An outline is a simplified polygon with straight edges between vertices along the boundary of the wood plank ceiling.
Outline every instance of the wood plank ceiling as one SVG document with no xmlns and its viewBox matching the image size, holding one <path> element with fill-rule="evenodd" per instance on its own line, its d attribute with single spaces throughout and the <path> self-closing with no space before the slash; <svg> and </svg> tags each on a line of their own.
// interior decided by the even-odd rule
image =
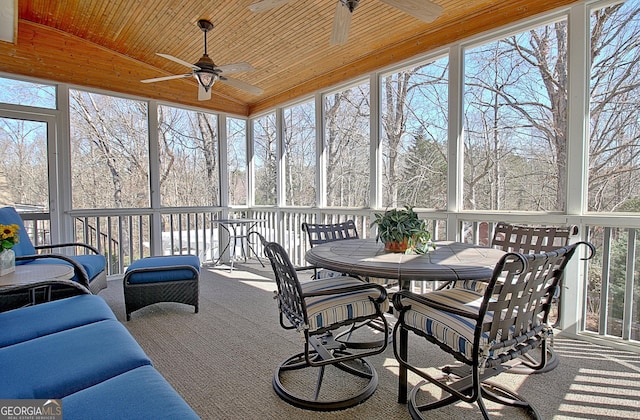
<svg viewBox="0 0 640 420">
<path fill-rule="evenodd" d="M 348 43 L 332 47 L 329 42 L 337 0 L 297 0 L 266 12 L 253 13 L 247 7 L 258 0 L 186 0 L 18 0 L 18 35 L 16 43 L 0 42 L 0 72 L 10 73 L 167 101 L 240 115 L 253 115 L 300 97 L 496 27 L 572 3 L 577 0 L 433 0 L 444 8 L 443 14 L 430 25 L 376 0 L 363 0 L 354 12 Z M 255 72 L 233 74 L 234 78 L 262 88 L 264 93 L 257 96 L 216 82 L 211 100 L 198 102 L 196 80 L 190 78 L 143 84 L 139 80 L 189 72 L 188 68 L 159 56 L 155 52 L 170 54 L 192 64 L 203 54 L 203 34 L 197 26 L 198 19 L 208 19 L 216 26 L 208 35 L 208 53 L 217 65 L 246 61 L 256 68 Z"/>
</svg>

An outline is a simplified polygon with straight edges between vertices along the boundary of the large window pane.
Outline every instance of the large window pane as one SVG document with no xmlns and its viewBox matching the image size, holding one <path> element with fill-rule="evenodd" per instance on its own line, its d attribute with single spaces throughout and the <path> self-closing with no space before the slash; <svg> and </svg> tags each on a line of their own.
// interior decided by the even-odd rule
<svg viewBox="0 0 640 420">
<path fill-rule="evenodd" d="M 325 126 L 325 141 L 327 164 L 327 206 L 365 207 L 369 205 L 370 132 L 369 125 L 370 101 L 369 91 L 370 87 L 368 82 L 341 91 L 325 95 L 323 99 Z"/>
<path fill-rule="evenodd" d="M 266 116 L 258 118 L 253 121 L 254 151 L 255 187 L 255 205 L 275 205 L 277 196 L 276 188 L 277 178 L 277 142 L 275 118 L 275 114 L 273 113 Z"/>
<path fill-rule="evenodd" d="M 464 57 L 465 72 L 464 115 L 465 138 L 464 171 L 464 208 L 471 210 L 561 211 L 565 210 L 567 150 L 567 22 L 563 20 L 467 50 Z"/>
<path fill-rule="evenodd" d="M 247 205 L 247 152 L 246 148 L 247 142 L 247 125 L 245 120 L 237 119 L 227 117 L 227 137 L 228 151 L 227 155 L 228 165 L 229 189 L 229 205 Z"/>
<path fill-rule="evenodd" d="M 55 86 L 16 80 L 0 77 L 0 102 L 9 104 L 37 107 L 51 109 L 56 109 L 56 88 Z"/>
<path fill-rule="evenodd" d="M 75 90 L 70 90 L 71 163 L 72 183 L 72 203 L 74 208 L 136 208 L 150 206 L 148 174 L 149 170 L 147 103 L 143 102 Z"/>
<path fill-rule="evenodd" d="M 43 122 L 37 122 L 6 118 L 0 118 L 0 155 L 2 159 L 2 165 L 0 165 L 0 207 L 7 205 L 25 209 L 48 211 L 49 203 L 47 145 L 47 124 Z"/>
<path fill-rule="evenodd" d="M 381 136 L 383 160 L 382 170 L 383 178 L 383 207 L 397 207 L 407 205 L 424 208 L 447 209 L 447 166 L 448 58 L 443 58 L 432 62 L 423 64 L 385 76 L 381 81 Z"/>
<path fill-rule="evenodd" d="M 284 109 L 284 142 L 286 201 L 286 205 L 297 206 L 315 206 L 316 191 L 315 184 L 316 157 L 315 148 L 315 101 L 310 101 Z"/>
<path fill-rule="evenodd" d="M 640 48 L 638 41 L 640 37 L 640 1 L 634 0 L 593 11 L 591 15 L 591 82 L 589 164 L 589 187 L 588 210 L 598 212 L 622 211 L 629 212 L 640 212 L 640 121 L 638 117 L 640 111 Z"/>
<path fill-rule="evenodd" d="M 217 116 L 209 113 L 199 112 L 165 106 L 159 106 L 158 111 L 161 204 L 166 207 L 203 206 L 217 206 L 219 202 L 219 194 Z"/>
</svg>

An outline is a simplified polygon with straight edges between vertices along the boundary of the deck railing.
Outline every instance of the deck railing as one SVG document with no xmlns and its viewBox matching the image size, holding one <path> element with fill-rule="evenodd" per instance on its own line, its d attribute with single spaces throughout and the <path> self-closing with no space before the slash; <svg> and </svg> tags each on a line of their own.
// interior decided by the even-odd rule
<svg viewBox="0 0 640 420">
<path fill-rule="evenodd" d="M 304 256 L 309 247 L 301 228 L 302 223 L 333 223 L 351 219 L 355 221 L 360 236 L 366 238 L 376 234 L 369 224 L 377 210 L 330 208 L 323 209 L 255 207 L 235 209 L 211 208 L 192 208 L 155 210 L 141 209 L 116 209 L 73 211 L 70 215 L 74 221 L 74 240 L 91 244 L 107 257 L 109 275 L 121 275 L 132 261 L 151 255 L 175 255 L 191 253 L 199 256 L 204 265 L 228 259 L 230 255 L 218 255 L 228 240 L 225 229 L 219 229 L 216 220 L 221 218 L 248 217 L 262 220 L 253 228 L 269 240 L 282 243 L 295 265 L 305 265 Z M 585 265 L 584 295 L 579 298 L 582 306 L 579 330 L 597 335 L 617 337 L 626 342 L 640 342 L 640 283 L 637 267 L 638 257 L 637 246 L 640 217 L 630 216 L 611 217 L 597 216 L 581 216 L 575 220 L 563 214 L 455 213 L 421 211 L 419 215 L 429 223 L 435 240 L 450 239 L 485 245 L 489 244 L 495 224 L 501 221 L 520 224 L 557 225 L 576 224 L 582 229 L 576 238 L 589 240 L 597 247 L 596 257 Z M 50 243 L 50 226 L 48 213 L 23 213 L 26 228 L 35 245 Z M 261 255 L 261 246 L 254 248 Z"/>
</svg>

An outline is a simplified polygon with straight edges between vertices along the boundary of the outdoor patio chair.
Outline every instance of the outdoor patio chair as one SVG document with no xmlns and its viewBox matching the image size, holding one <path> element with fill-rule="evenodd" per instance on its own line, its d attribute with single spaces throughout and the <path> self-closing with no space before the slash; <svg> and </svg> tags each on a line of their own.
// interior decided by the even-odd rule
<svg viewBox="0 0 640 420">
<path fill-rule="evenodd" d="M 347 220 L 346 222 L 330 224 L 322 224 L 302 223 L 301 230 L 307 234 L 308 242 L 311 247 L 333 241 L 349 239 L 358 239 L 359 237 L 356 226 L 353 220 Z M 314 269 L 314 279 L 338 276 L 342 276 L 343 274 L 331 270 L 323 269 L 319 269 L 316 267 L 308 267 Z"/>
<path fill-rule="evenodd" d="M 566 226 L 527 226 L 500 222 L 496 225 L 490 246 L 507 252 L 513 252 L 527 254 L 534 254 L 548 252 L 562 247 L 568 245 L 570 238 L 576 236 L 578 232 L 578 227 L 574 225 Z M 485 281 L 474 281 L 464 280 L 456 282 L 454 287 L 461 287 L 482 292 L 487 285 L 488 279 Z M 452 283 L 442 287 L 452 287 L 455 284 Z"/>
<path fill-rule="evenodd" d="M 277 285 L 276 299 L 278 303 L 280 324 L 285 329 L 295 330 L 304 337 L 304 350 L 284 360 L 276 369 L 273 379 L 273 387 L 278 396 L 288 403 L 301 408 L 320 411 L 345 409 L 363 402 L 374 393 L 378 382 L 377 370 L 364 358 L 382 352 L 386 349 L 389 337 L 389 328 L 384 315 L 388 308 L 387 292 L 382 286 L 364 282 L 356 278 L 344 276 L 314 280 L 303 283 L 299 281 L 296 271 L 283 247 L 271 241 L 265 245 L 265 252 L 271 263 Z M 384 326 L 381 331 L 363 329 L 377 337 L 371 342 L 367 336 L 356 346 L 340 339 L 350 334 L 354 325 L 374 320 Z"/>
<path fill-rule="evenodd" d="M 16 257 L 16 265 L 27 264 L 68 264 L 73 266 L 74 270 L 73 280 L 88 288 L 94 294 L 107 287 L 106 270 L 106 258 L 93 246 L 78 242 L 34 246 L 25 228 L 22 218 L 13 207 L 0 208 L 0 224 L 10 225 L 15 223 L 19 228 L 19 242 L 13 247 Z M 77 254 L 74 255 L 53 253 L 50 251 L 61 248 L 71 250 Z M 78 254 L 79 249 L 84 253 Z"/>
<path fill-rule="evenodd" d="M 574 225 L 566 226 L 528 226 L 499 222 L 495 228 L 491 243 L 491 247 L 508 252 L 513 252 L 525 254 L 537 254 L 551 251 L 568 245 L 571 238 L 578 234 L 578 227 Z M 512 370 L 513 373 L 544 373 L 557 367 L 558 360 L 550 342 L 547 366 L 543 369 L 534 371 L 523 367 L 519 367 Z M 488 283 L 488 280 L 464 280 L 453 283 L 447 287 L 460 287 L 483 293 Z M 552 300 L 554 310 L 552 312 L 554 318 L 553 327 L 557 326 L 560 320 L 561 304 L 560 296 L 562 287 L 562 277 L 559 282 Z"/>
<path fill-rule="evenodd" d="M 534 407 L 513 391 L 487 380 L 515 366 L 523 364 L 534 370 L 543 369 L 547 363 L 546 348 L 553 331 L 548 322 L 548 314 L 556 287 L 577 247 L 583 244 L 589 247 L 590 253 L 585 259 L 591 258 L 596 249 L 590 243 L 580 242 L 542 254 L 507 253 L 497 264 L 483 294 L 463 288 L 444 289 L 421 295 L 402 290 L 395 294 L 393 303 L 399 314 L 393 337 L 394 353 L 402 369 L 407 369 L 424 379 L 413 388 L 409 395 L 409 411 L 413 419 L 422 418 L 422 412 L 458 402 L 477 403 L 485 419 L 489 418 L 483 399 L 522 408 L 534 417 L 540 418 Z M 440 374 L 432 375 L 425 366 L 411 363 L 414 358 L 408 356 L 407 336 L 410 332 L 426 339 L 457 359 L 457 363 L 439 368 Z M 522 356 L 539 347 L 542 357 L 535 363 L 530 363 Z M 399 386 L 398 402 L 407 401 L 407 383 L 400 381 Z M 429 392 L 438 388 L 443 392 L 439 395 Z M 433 347 L 423 349 L 432 352 Z"/>
<path fill-rule="evenodd" d="M 360 239 L 354 220 L 348 220 L 344 222 L 332 224 L 318 224 L 302 223 L 302 230 L 307 233 L 308 240 L 311 247 L 334 241 L 353 239 Z M 368 277 L 363 279 L 368 282 L 379 284 L 388 289 L 399 285 L 398 281 L 393 279 Z M 314 267 L 314 278 L 322 278 L 336 276 L 341 276 L 346 275 L 331 270 L 323 269 L 318 270 L 317 267 Z"/>
</svg>

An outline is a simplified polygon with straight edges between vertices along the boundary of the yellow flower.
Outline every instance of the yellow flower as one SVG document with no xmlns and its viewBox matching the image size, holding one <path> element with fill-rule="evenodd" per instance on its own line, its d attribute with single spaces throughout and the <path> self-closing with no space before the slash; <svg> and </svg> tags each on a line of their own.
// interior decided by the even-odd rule
<svg viewBox="0 0 640 420">
<path fill-rule="evenodd" d="M 19 227 L 17 224 L 8 225 L 4 225 L 0 224 L 0 250 L 9 249 L 19 242 L 19 233 L 18 235 Z"/>
</svg>

